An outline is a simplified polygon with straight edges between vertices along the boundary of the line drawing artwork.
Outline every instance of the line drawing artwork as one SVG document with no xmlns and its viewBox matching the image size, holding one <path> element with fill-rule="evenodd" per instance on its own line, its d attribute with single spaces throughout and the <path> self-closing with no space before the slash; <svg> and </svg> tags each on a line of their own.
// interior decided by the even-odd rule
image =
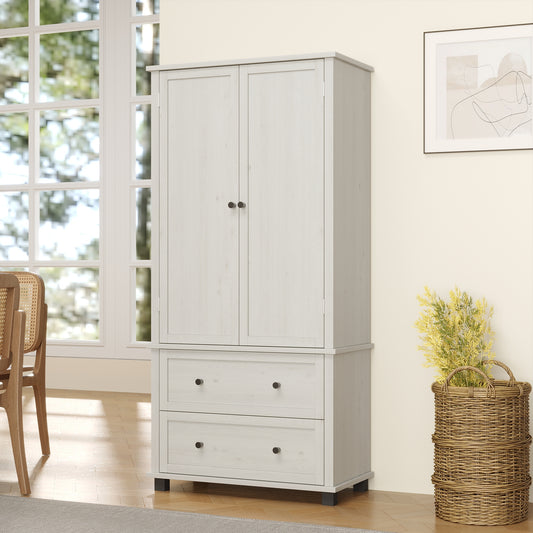
<svg viewBox="0 0 533 533">
<path fill-rule="evenodd" d="M 447 128 L 446 135 L 448 139 L 501 138 L 532 134 L 532 87 L 531 66 L 519 53 L 509 52 L 498 61 L 480 63 L 479 54 L 472 54 L 460 56 L 448 56 L 446 60 Z"/>
</svg>

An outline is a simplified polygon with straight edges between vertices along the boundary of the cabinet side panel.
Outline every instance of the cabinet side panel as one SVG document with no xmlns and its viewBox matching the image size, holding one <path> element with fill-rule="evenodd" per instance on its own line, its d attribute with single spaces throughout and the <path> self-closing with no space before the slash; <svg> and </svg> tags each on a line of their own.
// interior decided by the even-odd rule
<svg viewBox="0 0 533 533">
<path fill-rule="evenodd" d="M 370 73 L 335 59 L 334 65 L 333 144 L 333 161 L 334 183 L 333 191 L 334 241 L 333 275 L 334 279 L 334 325 L 333 342 L 335 347 L 349 346 L 370 343 L 370 337 Z"/>
<path fill-rule="evenodd" d="M 160 147 L 159 136 L 160 121 L 159 112 L 159 96 L 160 92 L 159 73 L 152 73 L 151 79 L 152 87 L 152 123 L 151 134 L 152 158 L 151 165 L 154 178 L 152 188 L 152 203 L 153 213 L 160 213 L 159 190 L 160 185 L 159 174 Z M 151 473 L 158 473 L 160 464 L 159 455 L 159 350 L 151 349 L 151 417 L 152 421 L 151 428 Z M 151 321 L 152 341 L 155 345 L 159 342 L 159 241 L 156 237 L 152 241 L 152 256 L 154 264 L 152 271 L 152 314 Z M 154 216 L 152 220 L 153 235 L 160 235 L 159 217 Z"/>
<path fill-rule="evenodd" d="M 334 421 L 331 427 L 333 444 L 333 484 L 339 485 L 348 480 L 368 473 L 370 478 L 370 350 L 362 350 L 357 352 L 327 356 L 333 358 L 333 390 L 330 397 L 333 402 Z"/>
<path fill-rule="evenodd" d="M 159 450 L 160 452 L 159 441 L 160 436 L 159 415 L 160 406 L 159 397 L 160 384 L 159 359 L 159 350 L 152 350 L 151 367 L 151 436 L 152 440 L 151 445 L 151 468 L 153 473 L 159 472 L 160 468 L 160 463 Z"/>
</svg>

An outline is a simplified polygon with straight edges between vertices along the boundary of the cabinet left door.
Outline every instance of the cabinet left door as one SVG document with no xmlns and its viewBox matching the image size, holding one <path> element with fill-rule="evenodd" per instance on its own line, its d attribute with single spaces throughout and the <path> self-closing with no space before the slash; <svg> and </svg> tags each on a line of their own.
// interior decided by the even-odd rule
<svg viewBox="0 0 533 533">
<path fill-rule="evenodd" d="M 161 74 L 160 95 L 160 204 L 161 208 L 160 259 L 160 339 L 162 343 L 238 344 L 238 319 L 239 209 L 231 206 L 239 201 L 238 157 L 239 152 L 238 129 L 238 66 L 165 72 Z"/>
</svg>

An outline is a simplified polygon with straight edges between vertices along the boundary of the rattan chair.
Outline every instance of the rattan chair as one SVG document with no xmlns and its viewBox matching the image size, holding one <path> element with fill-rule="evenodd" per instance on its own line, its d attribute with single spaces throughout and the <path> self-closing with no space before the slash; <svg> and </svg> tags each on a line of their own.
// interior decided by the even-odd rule
<svg viewBox="0 0 533 533">
<path fill-rule="evenodd" d="M 25 312 L 19 309 L 19 283 L 15 276 L 8 274 L 0 274 L 0 371 L 4 372 L 9 369 L 9 379 L 2 381 L 0 388 L 0 406 L 6 410 L 19 486 L 21 494 L 26 495 L 30 493 L 30 487 L 26 459 L 23 432 L 22 403 L 22 375 L 25 322 Z"/>
<path fill-rule="evenodd" d="M 23 387 L 32 386 L 34 391 L 42 455 L 50 455 L 49 435 L 47 421 L 45 375 L 46 338 L 47 324 L 47 306 L 45 302 L 45 287 L 42 278 L 34 273 L 22 271 L 11 272 L 18 280 L 20 287 L 19 309 L 23 310 L 26 315 L 26 325 L 24 341 L 24 354 L 35 352 L 35 361 L 33 366 L 23 366 Z M 0 380 L 4 380 L 9 378 L 10 371 L 0 371 Z"/>
</svg>

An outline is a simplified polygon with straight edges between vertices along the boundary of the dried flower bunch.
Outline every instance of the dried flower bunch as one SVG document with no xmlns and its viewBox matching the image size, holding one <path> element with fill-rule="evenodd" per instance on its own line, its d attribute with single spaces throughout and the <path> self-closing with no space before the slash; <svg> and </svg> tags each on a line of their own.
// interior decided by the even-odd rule
<svg viewBox="0 0 533 533">
<path fill-rule="evenodd" d="M 479 368 L 490 376 L 490 360 L 495 359 L 492 350 L 494 334 L 489 324 L 493 314 L 493 308 L 489 307 L 485 299 L 475 301 L 465 292 L 461 292 L 457 287 L 449 292 L 449 301 L 445 301 L 434 292 L 425 287 L 424 294 L 417 297 L 422 307 L 422 312 L 415 325 L 421 335 L 422 344 L 417 348 L 424 352 L 427 367 L 435 367 L 439 370 L 435 378 L 437 382 L 443 382 L 451 371 L 460 366 L 471 366 Z M 471 386 L 480 387 L 484 385 L 482 378 L 476 372 L 460 372 L 451 379 L 450 386 Z"/>
</svg>

